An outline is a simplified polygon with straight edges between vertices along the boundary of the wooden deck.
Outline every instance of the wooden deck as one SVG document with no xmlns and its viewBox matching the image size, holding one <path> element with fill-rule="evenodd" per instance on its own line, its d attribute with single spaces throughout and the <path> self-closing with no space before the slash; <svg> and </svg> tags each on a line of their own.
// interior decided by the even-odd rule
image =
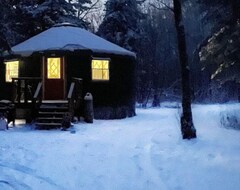
<svg viewBox="0 0 240 190">
<path fill-rule="evenodd" d="M 45 115 L 53 109 L 55 114 L 53 117 L 48 114 L 48 122 L 50 126 L 59 126 L 59 118 L 57 125 L 53 124 L 58 120 L 55 119 L 56 115 L 61 115 L 61 118 L 63 118 L 63 115 L 67 113 L 72 116 L 76 115 L 79 116 L 80 105 L 84 104 L 83 103 L 82 92 L 82 79 L 74 78 L 72 80 L 68 94 L 65 100 L 42 100 L 42 80 L 39 78 L 22 77 L 20 78 L 13 78 L 12 85 L 12 104 L 14 104 L 16 113 L 15 114 L 15 119 L 26 119 L 27 122 L 31 122 L 36 120 L 40 121 L 44 111 Z M 64 114 L 57 114 L 64 110 Z M 49 116 L 52 117 L 52 120 L 49 119 Z M 46 125 L 46 123 L 43 124 Z M 46 121 L 46 116 L 45 119 Z"/>
</svg>

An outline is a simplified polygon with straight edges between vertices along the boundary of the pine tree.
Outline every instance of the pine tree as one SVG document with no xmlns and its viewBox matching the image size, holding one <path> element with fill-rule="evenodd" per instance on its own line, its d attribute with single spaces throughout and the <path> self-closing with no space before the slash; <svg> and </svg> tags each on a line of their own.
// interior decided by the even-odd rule
<svg viewBox="0 0 240 190">
<path fill-rule="evenodd" d="M 10 46 L 6 37 L 6 31 L 8 31 L 8 26 L 4 24 L 9 20 L 9 15 L 5 14 L 6 13 L 10 11 L 11 10 L 11 6 L 8 5 L 6 0 L 2 0 L 1 2 L 0 0 L 0 53 L 1 55 L 1 51 L 6 50 L 10 50 Z"/>
<path fill-rule="evenodd" d="M 87 23 L 81 19 L 77 17 L 77 12 L 81 9 L 86 10 L 87 8 L 84 4 L 89 4 L 92 2 L 88 0 L 79 0 L 75 2 L 63 0 L 38 0 L 30 7 L 25 7 L 26 11 L 30 14 L 34 21 L 36 26 L 40 31 L 45 30 L 54 25 L 57 23 L 69 22 L 70 23 L 75 24 L 81 27 L 87 27 Z"/>
<path fill-rule="evenodd" d="M 143 1 L 135 0 L 108 0 L 105 5 L 106 9 L 106 13 L 103 21 L 101 25 L 99 26 L 98 35 L 129 50 L 134 51 L 138 50 L 137 49 L 137 43 L 140 38 L 141 31 L 140 26 L 140 20 L 144 18 L 144 16 L 139 7 Z"/>
<path fill-rule="evenodd" d="M 202 6 L 208 7 L 208 13 L 212 13 L 209 17 L 209 21 L 216 20 L 214 29 L 211 35 L 201 44 L 200 54 L 200 60 L 203 65 L 203 69 L 211 74 L 211 78 L 209 79 L 218 83 L 219 87 L 230 81 L 233 82 L 240 83 L 239 70 L 240 72 L 239 55 L 239 43 L 240 29 L 239 25 L 240 17 L 240 0 L 214 0 L 210 1 L 204 0 L 199 0 Z M 217 17 L 213 14 L 216 9 L 226 17 Z"/>
<path fill-rule="evenodd" d="M 57 23 L 68 22 L 83 27 L 87 28 L 87 23 L 82 19 L 77 16 L 77 11 L 85 11 L 88 9 L 88 5 L 92 2 L 89 0 L 68 0 L 70 1 L 62 0 L 19 0 L 1 0 L 0 3 L 0 50 L 10 50 L 10 47 L 35 35 L 49 28 Z"/>
<path fill-rule="evenodd" d="M 1 0 L 0 3 L 0 51 L 6 50 L 10 51 L 10 49 L 12 45 L 17 43 L 21 38 L 21 36 L 18 32 L 16 26 L 20 23 L 16 20 L 20 18 L 17 14 L 19 11 L 18 7 L 15 5 L 17 5 L 17 1 L 12 0 L 12 1 L 5 0 Z"/>
<path fill-rule="evenodd" d="M 206 0 L 198 0 L 198 1 L 201 6 L 203 13 L 203 20 L 205 20 L 207 22 L 212 22 L 213 24 L 218 26 L 230 21 L 233 22 L 240 18 L 240 0 L 210 0 L 212 1 Z"/>
<path fill-rule="evenodd" d="M 239 46 L 240 42 L 240 25 L 236 23 L 235 25 L 227 25 L 223 27 L 210 38 L 208 40 L 207 44 L 201 48 L 200 55 L 200 60 L 203 64 L 204 68 L 210 70 L 212 74 L 211 78 L 223 84 L 228 81 L 234 81 L 240 84 L 240 78 L 239 74 L 240 70 L 240 50 Z"/>
</svg>

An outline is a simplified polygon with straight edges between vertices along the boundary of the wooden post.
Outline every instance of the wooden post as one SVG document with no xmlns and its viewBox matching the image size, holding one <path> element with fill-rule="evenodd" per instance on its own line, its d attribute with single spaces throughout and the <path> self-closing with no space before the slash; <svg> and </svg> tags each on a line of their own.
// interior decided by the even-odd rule
<svg viewBox="0 0 240 190">
<path fill-rule="evenodd" d="M 27 79 L 23 80 L 24 82 L 24 103 L 27 104 L 28 99 L 27 95 L 28 91 L 28 80 Z"/>
<path fill-rule="evenodd" d="M 91 93 L 87 93 L 84 98 L 84 120 L 88 123 L 93 123 L 94 114 L 93 105 L 93 98 Z"/>
<path fill-rule="evenodd" d="M 16 96 L 16 92 L 15 79 L 12 79 L 12 103 L 16 102 L 15 101 Z"/>
<path fill-rule="evenodd" d="M 21 97 L 21 79 L 18 79 L 17 82 L 17 103 L 20 103 Z"/>
</svg>

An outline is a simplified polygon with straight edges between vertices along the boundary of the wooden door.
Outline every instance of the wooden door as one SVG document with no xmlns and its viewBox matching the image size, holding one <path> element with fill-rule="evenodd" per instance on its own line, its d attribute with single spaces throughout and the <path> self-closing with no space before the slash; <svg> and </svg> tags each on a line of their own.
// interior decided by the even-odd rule
<svg viewBox="0 0 240 190">
<path fill-rule="evenodd" d="M 43 98 L 46 100 L 60 100 L 64 99 L 65 94 L 64 69 L 64 63 L 63 58 L 59 57 L 50 57 L 45 59 L 44 60 L 44 66 L 43 71 L 44 69 L 44 75 Z"/>
</svg>

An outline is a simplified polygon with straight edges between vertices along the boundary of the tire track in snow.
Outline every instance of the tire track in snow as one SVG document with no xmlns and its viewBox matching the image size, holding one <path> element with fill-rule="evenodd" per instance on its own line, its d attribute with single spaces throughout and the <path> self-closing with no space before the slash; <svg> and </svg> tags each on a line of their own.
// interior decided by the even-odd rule
<svg viewBox="0 0 240 190">
<path fill-rule="evenodd" d="M 151 155 L 151 162 L 153 166 L 154 167 L 158 169 L 158 173 L 162 176 L 162 180 L 164 180 L 165 181 L 166 189 L 177 190 L 184 190 L 185 188 L 178 184 L 181 184 L 181 178 L 175 178 L 174 176 L 174 172 L 176 172 L 176 167 L 174 164 L 175 160 L 172 159 L 180 156 L 177 144 L 173 143 L 169 143 L 173 141 L 171 138 L 171 135 L 165 135 L 164 138 L 159 139 L 155 137 L 152 138 Z"/>
<path fill-rule="evenodd" d="M 8 181 L 4 180 L 0 180 L 0 189 L 8 190 L 8 189 L 12 190 L 10 189 L 15 190 L 32 190 L 29 186 L 23 183 L 17 182 L 19 181 L 7 180 Z"/>
<path fill-rule="evenodd" d="M 18 164 L 0 163 L 0 167 L 11 170 L 15 171 L 21 174 L 27 175 L 36 179 L 40 181 L 40 183 L 45 182 L 45 183 L 50 185 L 51 187 L 55 187 L 57 189 L 61 190 L 65 189 L 63 188 L 58 185 L 53 181 L 49 178 L 47 177 L 43 177 L 35 174 L 35 170 L 32 169 L 25 166 L 20 165 Z M 11 181 L 11 179 L 9 180 L 1 180 L 3 184 L 7 185 L 8 184 L 10 186 L 14 186 L 14 189 L 18 186 L 26 188 L 23 190 L 31 190 L 31 188 L 26 184 L 16 181 Z M 22 190 L 22 188 L 18 188 L 17 190 Z"/>
<path fill-rule="evenodd" d="M 167 190 L 167 188 L 161 177 L 157 168 L 152 165 L 151 155 L 152 145 L 150 144 L 146 146 L 141 148 L 141 146 L 136 146 L 136 149 L 138 149 L 139 153 L 135 154 L 132 158 L 134 161 L 136 165 L 137 169 L 141 174 L 146 181 L 144 183 L 144 187 L 148 188 L 146 189 L 151 189 L 155 190 L 156 189 Z"/>
<path fill-rule="evenodd" d="M 14 186 L 7 181 L 3 180 L 0 180 L 0 189 L 5 189 L 6 190 L 11 189 L 9 190 L 13 189 L 14 190 L 15 189 Z"/>
</svg>

